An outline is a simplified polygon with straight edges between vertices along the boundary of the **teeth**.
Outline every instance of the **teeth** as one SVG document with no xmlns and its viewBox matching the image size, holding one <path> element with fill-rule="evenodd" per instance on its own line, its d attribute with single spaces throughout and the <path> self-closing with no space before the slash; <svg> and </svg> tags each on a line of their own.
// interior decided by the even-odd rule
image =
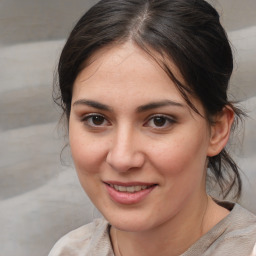
<svg viewBox="0 0 256 256">
<path fill-rule="evenodd" d="M 122 186 L 114 185 L 114 188 L 119 191 L 124 192 L 126 192 L 126 187 Z"/>
<path fill-rule="evenodd" d="M 135 187 L 127 187 L 126 190 L 128 192 L 133 193 L 135 191 Z"/>
<path fill-rule="evenodd" d="M 122 186 L 110 184 L 109 183 L 110 187 L 111 187 L 118 191 L 123 192 L 133 193 L 136 192 L 143 190 L 144 190 L 150 187 L 151 186 L 144 186 L 146 185 L 140 186 Z"/>
</svg>

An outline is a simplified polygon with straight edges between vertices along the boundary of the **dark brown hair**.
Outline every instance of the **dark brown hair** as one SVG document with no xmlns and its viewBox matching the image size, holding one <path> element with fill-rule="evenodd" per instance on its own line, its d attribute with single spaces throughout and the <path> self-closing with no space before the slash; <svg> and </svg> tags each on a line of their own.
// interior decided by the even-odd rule
<svg viewBox="0 0 256 256">
<path fill-rule="evenodd" d="M 232 51 L 226 33 L 221 25 L 217 11 L 208 3 L 202 0 L 102 0 L 85 13 L 75 26 L 70 35 L 61 54 L 58 67 L 58 75 L 57 92 L 55 89 L 55 100 L 62 108 L 68 121 L 70 115 L 73 84 L 79 72 L 87 65 L 86 61 L 96 52 L 103 47 L 113 44 L 120 44 L 130 40 L 136 44 L 152 56 L 156 53 L 162 56 L 161 60 L 155 58 L 172 80 L 190 107 L 200 115 L 190 100 L 191 96 L 198 98 L 204 106 L 207 120 L 211 122 L 213 116 L 222 111 L 225 106 L 231 107 L 236 115 L 236 119 L 241 118 L 243 112 L 236 108 L 227 98 L 227 91 L 230 78 L 233 68 L 233 62 Z M 209 168 L 221 188 L 224 198 L 228 195 L 232 188 L 236 187 L 235 198 L 240 196 L 242 183 L 237 166 L 225 148 L 218 155 L 209 158 Z M 174 75 L 164 58 L 172 60 L 179 69 L 186 83 L 182 84 Z"/>
</svg>

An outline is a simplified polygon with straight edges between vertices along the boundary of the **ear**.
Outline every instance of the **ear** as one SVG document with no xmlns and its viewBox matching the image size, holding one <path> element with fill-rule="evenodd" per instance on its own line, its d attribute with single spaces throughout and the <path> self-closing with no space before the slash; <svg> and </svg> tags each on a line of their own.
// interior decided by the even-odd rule
<svg viewBox="0 0 256 256">
<path fill-rule="evenodd" d="M 231 107 L 227 106 L 225 106 L 221 112 L 217 114 L 214 118 L 214 122 L 211 126 L 210 142 L 209 144 L 207 156 L 211 157 L 219 154 L 223 148 L 224 148 L 228 141 L 231 129 L 234 119 L 234 112 Z"/>
</svg>

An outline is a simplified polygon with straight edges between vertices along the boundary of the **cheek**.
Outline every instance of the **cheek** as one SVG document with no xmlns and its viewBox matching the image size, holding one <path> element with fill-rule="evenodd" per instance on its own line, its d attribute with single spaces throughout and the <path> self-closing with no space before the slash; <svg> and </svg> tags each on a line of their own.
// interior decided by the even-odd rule
<svg viewBox="0 0 256 256">
<path fill-rule="evenodd" d="M 99 146 L 96 140 L 91 137 L 87 135 L 82 131 L 79 132 L 79 129 L 73 129 L 71 126 L 70 130 L 69 135 L 70 146 L 73 160 L 78 177 L 81 185 L 86 193 L 94 203 L 97 200 L 95 199 L 100 198 L 100 190 L 101 192 L 100 183 L 100 178 L 99 174 L 102 166 L 104 162 L 104 148 Z"/>
<path fill-rule="evenodd" d="M 191 136 L 181 136 L 174 139 L 170 139 L 169 142 L 162 143 L 157 146 L 153 147 L 152 153 L 154 161 L 153 163 L 157 169 L 167 175 L 173 176 L 186 175 L 190 176 L 195 172 L 203 172 L 205 168 L 206 156 L 206 144 L 204 138 L 199 139 Z"/>
<path fill-rule="evenodd" d="M 85 133 L 81 128 L 73 127 L 71 125 L 69 133 L 69 139 L 72 156 L 76 169 L 79 175 L 85 175 L 91 173 L 97 172 L 99 170 L 99 166 L 103 163 L 106 153 L 106 144 L 102 139 L 100 144 L 99 142 L 99 138 L 96 138 Z"/>
</svg>

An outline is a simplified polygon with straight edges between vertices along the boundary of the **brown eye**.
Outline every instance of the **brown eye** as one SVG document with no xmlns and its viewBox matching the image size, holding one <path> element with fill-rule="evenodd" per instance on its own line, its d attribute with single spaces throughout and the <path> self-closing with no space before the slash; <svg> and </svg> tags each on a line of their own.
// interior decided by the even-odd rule
<svg viewBox="0 0 256 256">
<path fill-rule="evenodd" d="M 104 127 L 109 125 L 109 123 L 104 116 L 97 114 L 90 114 L 83 117 L 81 121 L 87 126 L 92 127 Z"/>
<path fill-rule="evenodd" d="M 154 125 L 157 127 L 161 127 L 165 125 L 167 121 L 165 117 L 154 117 L 153 120 Z"/>
<path fill-rule="evenodd" d="M 91 117 L 91 121 L 94 125 L 98 126 L 103 124 L 105 120 L 104 117 L 97 115 L 99 116 L 96 115 Z"/>
<path fill-rule="evenodd" d="M 176 122 L 174 118 L 171 116 L 167 115 L 163 115 L 159 114 L 160 115 L 155 115 L 150 117 L 146 123 L 145 122 L 144 126 L 153 128 L 158 129 L 165 129 L 169 128 Z"/>
</svg>

